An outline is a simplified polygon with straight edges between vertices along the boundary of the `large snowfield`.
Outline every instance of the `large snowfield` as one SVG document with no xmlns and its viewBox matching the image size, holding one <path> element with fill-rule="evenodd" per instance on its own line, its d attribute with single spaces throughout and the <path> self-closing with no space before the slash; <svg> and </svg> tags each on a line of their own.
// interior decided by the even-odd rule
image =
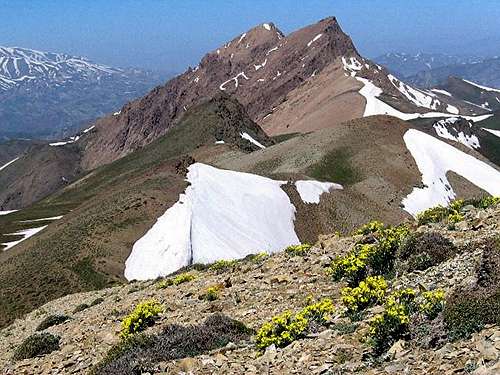
<svg viewBox="0 0 500 375">
<path fill-rule="evenodd" d="M 446 206 L 456 196 L 446 176 L 447 172 L 452 171 L 463 177 L 478 187 L 495 196 L 500 196 L 500 172 L 487 164 L 465 153 L 446 143 L 418 130 L 410 129 L 405 134 L 403 138 L 408 149 L 412 155 L 422 176 L 423 188 L 415 188 L 402 202 L 405 210 L 414 216 L 427 209 L 439 205 Z"/>
<path fill-rule="evenodd" d="M 294 228 L 295 208 L 288 196 L 281 188 L 285 181 L 277 181 L 257 175 L 220 169 L 200 163 L 195 163 L 189 167 L 187 178 L 190 185 L 180 197 L 178 202 L 163 214 L 148 232 L 134 244 L 131 254 L 126 261 L 125 276 L 128 280 L 144 280 L 164 276 L 192 263 L 209 263 L 222 259 L 235 259 L 242 258 L 249 254 L 264 251 L 271 253 L 281 250 L 289 245 L 300 243 Z M 319 195 L 341 185 L 314 182 L 301 180 L 297 187 L 302 199 L 312 202 L 319 202 Z"/>
</svg>

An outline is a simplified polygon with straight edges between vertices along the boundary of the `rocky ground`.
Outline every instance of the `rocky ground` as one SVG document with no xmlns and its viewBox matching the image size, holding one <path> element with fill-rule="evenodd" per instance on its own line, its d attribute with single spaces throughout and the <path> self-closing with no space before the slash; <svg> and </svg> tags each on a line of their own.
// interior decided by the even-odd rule
<svg viewBox="0 0 500 375">
<path fill-rule="evenodd" d="M 397 341 L 386 354 L 375 362 L 369 355 L 371 349 L 366 342 L 368 330 L 367 320 L 380 311 L 380 305 L 372 308 L 362 321 L 352 323 L 342 315 L 339 294 L 343 283 L 335 283 L 324 271 L 335 256 L 346 253 L 356 241 L 355 237 L 339 237 L 330 235 L 322 237 L 306 256 L 291 256 L 285 253 L 279 253 L 258 261 L 246 260 L 229 269 L 222 271 L 207 270 L 195 271 L 196 280 L 158 290 L 157 281 L 135 282 L 99 291 L 70 295 L 48 303 L 0 331 L 0 369 L 6 374 L 59 374 L 88 373 L 93 365 L 97 364 L 114 344 L 118 343 L 121 320 L 141 301 L 154 297 L 166 306 L 166 310 L 148 333 L 160 332 L 168 323 L 182 324 L 199 323 L 215 312 L 221 312 L 244 323 L 251 328 L 257 329 L 272 317 L 286 310 L 297 311 L 304 307 L 309 295 L 315 300 L 325 297 L 332 298 L 339 310 L 329 326 L 282 349 L 270 347 L 260 356 L 252 341 L 236 344 L 230 343 L 222 348 L 200 356 L 161 363 L 160 367 L 164 374 L 242 374 L 342 374 L 349 373 L 372 374 L 500 374 L 500 326 L 487 326 L 469 339 L 453 342 L 431 349 L 425 349 L 414 342 Z M 470 210 L 463 221 L 452 230 L 443 225 L 435 224 L 414 228 L 419 231 L 436 231 L 448 238 L 460 249 L 466 249 L 451 259 L 426 270 L 403 275 L 390 281 L 389 287 L 443 288 L 448 293 L 473 283 L 476 276 L 476 269 L 481 259 L 482 248 L 475 245 L 499 233 L 500 206 L 484 210 Z M 11 356 L 25 338 L 34 333 L 38 324 L 50 314 L 65 314 L 71 316 L 70 320 L 45 330 L 61 337 L 60 349 L 42 357 L 14 362 Z M 219 299 L 209 302 L 198 298 L 209 285 L 225 283 Z M 89 304 L 98 298 L 103 298 L 104 302 L 76 313 L 72 311 L 83 302 Z"/>
</svg>

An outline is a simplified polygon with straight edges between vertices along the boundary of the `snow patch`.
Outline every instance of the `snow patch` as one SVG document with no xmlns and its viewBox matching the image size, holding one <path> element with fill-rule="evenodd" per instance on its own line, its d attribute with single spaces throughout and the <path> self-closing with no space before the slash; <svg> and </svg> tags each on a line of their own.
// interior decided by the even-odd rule
<svg viewBox="0 0 500 375">
<path fill-rule="evenodd" d="M 493 196 L 500 196 L 500 172 L 487 164 L 425 133 L 411 128 L 405 134 L 403 138 L 408 149 L 412 155 L 422 176 L 423 188 L 415 188 L 402 202 L 405 211 L 415 216 L 426 209 L 439 205 L 447 205 L 456 196 L 446 176 L 446 172 L 453 171 Z"/>
<path fill-rule="evenodd" d="M 19 210 L 8 210 L 6 211 L 0 211 L 0 216 L 7 215 L 14 212 L 16 212 Z"/>
<path fill-rule="evenodd" d="M 44 218 L 36 219 L 26 220 L 20 221 L 18 222 L 25 223 L 35 222 L 46 221 L 53 221 L 61 219 L 63 216 L 62 214 L 61 216 L 57 216 Z"/>
<path fill-rule="evenodd" d="M 214 143 L 217 144 L 225 144 L 225 141 L 223 140 L 218 140 Z"/>
<path fill-rule="evenodd" d="M 437 135 L 442 138 L 455 141 L 460 143 L 466 146 L 471 149 L 475 149 L 480 148 L 479 140 L 476 135 L 467 135 L 451 126 L 459 120 L 458 118 L 450 118 L 436 122 L 433 126 L 435 130 Z M 450 133 L 449 128 L 450 126 L 456 135 Z M 472 126 L 470 123 L 469 125 L 470 129 Z"/>
<path fill-rule="evenodd" d="M 263 63 L 256 65 L 254 63 L 254 67 L 256 71 L 266 66 L 267 62 L 267 58 L 266 58 Z"/>
<path fill-rule="evenodd" d="M 134 244 L 132 251 L 125 264 L 125 277 L 129 280 L 136 279 L 141 280 L 152 279 L 172 273 L 182 267 L 195 263 L 209 263 L 222 259 L 238 259 L 259 251 L 276 252 L 292 244 L 300 243 L 294 229 L 295 209 L 288 196 L 281 188 L 283 182 L 252 174 L 220 169 L 196 162 L 188 168 L 187 180 L 190 184 L 184 194 L 180 194 L 179 201 L 166 211 L 146 234 Z"/>
<path fill-rule="evenodd" d="M 265 149 L 266 147 L 257 141 L 247 133 L 245 132 L 240 133 L 240 135 L 242 138 L 247 140 L 258 147 L 262 149 Z"/>
<path fill-rule="evenodd" d="M 433 110 L 436 110 L 441 103 L 438 99 L 433 98 L 432 96 L 428 95 L 423 92 L 405 84 L 389 73 L 388 77 L 391 82 L 398 90 L 401 93 L 411 102 L 417 106 Z"/>
<path fill-rule="evenodd" d="M 452 94 L 445 90 L 439 89 L 431 89 L 431 91 L 437 93 L 451 97 L 452 97 Z"/>
<path fill-rule="evenodd" d="M 307 43 L 307 47 L 309 47 L 316 41 L 321 38 L 322 34 L 321 32 L 320 34 L 316 35 L 312 40 Z"/>
<path fill-rule="evenodd" d="M 459 113 L 459 109 L 456 107 L 452 105 L 448 104 L 447 107 L 447 111 L 450 113 L 458 115 Z"/>
<path fill-rule="evenodd" d="M 8 162 L 2 166 L 0 166 L 0 171 L 1 171 L 6 168 L 13 163 L 19 159 L 21 157 L 16 157 L 16 158 Z"/>
<path fill-rule="evenodd" d="M 332 189 L 343 189 L 342 185 L 337 184 L 329 182 L 322 182 L 311 180 L 300 180 L 295 182 L 295 185 L 300 196 L 303 202 L 307 203 L 311 203 L 318 204 L 320 200 L 320 196 L 324 193 L 328 193 Z"/>
<path fill-rule="evenodd" d="M 496 92 L 500 93 L 500 89 L 497 89 L 480 85 L 471 81 L 463 79 L 463 81 L 468 83 L 483 90 L 491 92 Z"/>
<path fill-rule="evenodd" d="M 42 226 L 42 227 L 26 229 L 27 230 L 21 230 L 13 233 L 7 234 L 5 234 L 5 236 L 14 235 L 19 236 L 19 235 L 24 237 L 19 240 L 0 244 L 6 247 L 2 250 L 4 251 L 8 250 L 29 238 L 35 235 L 47 227 L 48 226 Z"/>
<path fill-rule="evenodd" d="M 226 90 L 225 85 L 231 82 L 232 81 L 234 81 L 235 88 L 238 88 L 239 84 L 239 77 L 243 77 L 245 80 L 249 80 L 249 78 L 244 74 L 246 73 L 242 72 L 240 73 L 234 77 L 224 82 L 219 86 L 220 90 L 224 91 Z"/>
<path fill-rule="evenodd" d="M 94 125 L 90 127 L 84 130 L 83 129 L 83 134 L 85 134 L 89 132 L 95 128 L 95 125 Z"/>
<path fill-rule="evenodd" d="M 489 129 L 487 128 L 481 128 L 484 130 L 498 137 L 500 137 L 500 130 Z"/>
<path fill-rule="evenodd" d="M 265 23 L 262 25 L 266 30 L 270 31 L 271 29 L 271 28 L 270 24 Z"/>
</svg>

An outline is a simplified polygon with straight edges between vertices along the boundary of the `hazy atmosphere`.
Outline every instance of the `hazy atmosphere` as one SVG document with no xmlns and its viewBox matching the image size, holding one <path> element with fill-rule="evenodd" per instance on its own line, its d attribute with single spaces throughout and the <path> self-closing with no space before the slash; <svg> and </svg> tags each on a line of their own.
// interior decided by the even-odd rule
<svg viewBox="0 0 500 375">
<path fill-rule="evenodd" d="M 106 1 L 76 0 L 65 2 L 50 0 L 1 0 L 0 45 L 22 47 L 81 55 L 102 63 L 123 67 L 134 66 L 164 71 L 182 71 L 188 65 L 195 65 L 203 54 L 240 33 L 262 22 L 274 22 L 285 34 L 328 16 L 336 16 L 344 30 L 354 39 L 360 52 L 371 58 L 390 51 L 417 52 L 441 52 L 453 54 L 477 54 L 484 57 L 498 54 L 497 48 L 500 44 L 500 7 L 497 0 L 425 0 L 417 1 L 395 0 L 278 1 L 260 0 L 249 2 L 216 0 L 210 1 L 110 0 Z"/>
</svg>

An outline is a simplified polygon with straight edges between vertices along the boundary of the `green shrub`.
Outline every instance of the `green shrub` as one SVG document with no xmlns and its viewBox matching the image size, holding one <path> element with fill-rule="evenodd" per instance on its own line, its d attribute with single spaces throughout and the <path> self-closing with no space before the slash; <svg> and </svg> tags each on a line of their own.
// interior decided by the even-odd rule
<svg viewBox="0 0 500 375">
<path fill-rule="evenodd" d="M 104 298 L 100 297 L 97 298 L 90 303 L 90 307 L 98 305 L 102 303 L 103 301 L 104 303 Z"/>
<path fill-rule="evenodd" d="M 53 326 L 61 324 L 70 319 L 70 317 L 62 314 L 54 314 L 56 315 L 52 315 L 48 316 L 37 326 L 36 331 L 41 331 Z"/>
<path fill-rule="evenodd" d="M 467 338 L 473 333 L 479 331 L 487 324 L 500 324 L 500 237 L 495 237 L 487 240 L 483 245 L 484 249 L 481 261 L 477 271 L 477 283 L 465 289 L 461 289 L 456 291 L 447 298 L 443 312 L 444 322 L 449 335 L 452 340 L 456 339 Z"/>
<path fill-rule="evenodd" d="M 396 254 L 397 260 L 397 269 L 401 272 L 410 272 L 416 270 L 424 270 L 430 267 L 441 263 L 453 257 L 458 251 L 455 245 L 449 240 L 436 232 L 428 233 L 413 233 L 405 237 L 400 246 Z"/>
<path fill-rule="evenodd" d="M 446 220 L 451 223 L 455 223 L 463 220 L 464 218 L 461 212 L 462 208 L 468 205 L 472 205 L 476 208 L 484 209 L 497 204 L 500 203 L 500 197 L 494 197 L 488 196 L 477 199 L 464 200 L 460 199 L 451 202 L 447 208 L 440 205 L 429 209 L 417 215 L 417 221 L 418 225 L 422 225 L 430 223 L 437 223 Z"/>
<path fill-rule="evenodd" d="M 121 375 L 151 373 L 159 373 L 158 363 L 184 358 L 191 358 L 225 346 L 230 342 L 237 344 L 248 339 L 253 332 L 242 323 L 220 314 L 214 314 L 206 319 L 202 324 L 184 326 L 175 324 L 167 325 L 160 334 L 151 335 L 139 334 L 131 336 L 112 347 L 103 360 L 90 371 L 95 375 Z"/>
<path fill-rule="evenodd" d="M 386 305 L 383 313 L 376 316 L 369 322 L 370 328 L 370 342 L 376 354 L 381 354 L 391 346 L 394 342 L 403 337 L 408 333 L 408 328 L 410 320 L 410 317 L 406 308 L 403 304 L 395 303 L 390 303 Z"/>
<path fill-rule="evenodd" d="M 331 318 L 331 314 L 335 311 L 335 308 L 332 300 L 328 298 L 325 298 L 316 303 L 308 305 L 302 310 L 298 314 L 310 321 L 323 325 L 329 322 Z"/>
<path fill-rule="evenodd" d="M 224 285 L 222 284 L 214 284 L 216 285 L 209 286 L 205 291 L 200 297 L 200 299 L 203 299 L 207 301 L 214 301 L 218 299 L 220 294 L 220 291 L 224 289 Z"/>
<path fill-rule="evenodd" d="M 77 313 L 85 310 L 93 306 L 95 306 L 105 301 L 104 300 L 104 299 L 100 297 L 97 298 L 89 304 L 85 303 L 78 305 L 77 305 L 73 311 L 73 313 Z"/>
<path fill-rule="evenodd" d="M 302 256 L 306 255 L 309 251 L 311 249 L 312 245 L 305 243 L 307 244 L 294 245 L 288 246 L 285 250 L 286 253 L 291 256 Z"/>
<path fill-rule="evenodd" d="M 348 287 L 341 289 L 341 299 L 344 306 L 346 307 L 349 314 L 354 314 L 363 310 L 366 308 L 378 303 L 382 302 L 387 288 L 387 284 L 385 280 L 382 276 L 371 276 L 373 277 L 368 277 L 363 281 L 360 282 L 358 286 L 354 288 Z"/>
<path fill-rule="evenodd" d="M 436 318 L 439 313 L 443 310 L 445 301 L 445 294 L 443 290 L 436 290 L 432 291 L 427 291 L 422 293 L 421 297 L 421 301 L 418 307 L 419 311 L 426 315 L 427 318 L 432 319 Z"/>
<path fill-rule="evenodd" d="M 359 235 L 366 235 L 374 233 L 379 231 L 383 229 L 384 228 L 384 224 L 382 222 L 378 221 L 375 220 L 363 225 L 358 229 L 356 230 L 354 234 Z"/>
<path fill-rule="evenodd" d="M 443 313 L 446 329 L 451 340 L 461 339 L 470 337 L 471 334 L 482 330 L 486 324 L 500 324 L 500 288 L 471 288 L 469 289 L 457 291 L 447 298 L 444 308 Z"/>
<path fill-rule="evenodd" d="M 43 355 L 48 354 L 56 350 L 59 350 L 59 344 L 60 338 L 51 334 L 45 332 L 31 335 L 23 341 L 15 351 L 13 357 L 15 361 L 20 360 L 32 358 Z"/>
<path fill-rule="evenodd" d="M 328 323 L 332 314 L 335 309 L 332 300 L 325 298 L 314 304 L 309 305 L 296 314 L 288 311 L 274 317 L 268 322 L 264 323 L 258 331 L 255 338 L 257 348 L 261 351 L 274 344 L 277 347 L 284 347 L 288 345 L 292 342 L 306 335 L 312 324 L 316 324 L 323 325 Z"/>
<path fill-rule="evenodd" d="M 269 256 L 270 255 L 266 252 L 262 252 L 255 254 L 251 254 L 244 258 L 247 260 L 256 263 L 260 263 L 267 259 Z"/>
<path fill-rule="evenodd" d="M 229 269 L 234 267 L 237 263 L 237 261 L 235 260 L 219 260 L 211 265 L 209 268 L 210 270 L 219 272 L 220 271 L 225 271 Z"/>
<path fill-rule="evenodd" d="M 73 311 L 73 314 L 83 311 L 89 308 L 90 306 L 89 304 L 85 303 L 77 305 Z"/>
<path fill-rule="evenodd" d="M 465 205 L 470 204 L 477 208 L 485 209 L 496 205 L 500 203 L 500 197 L 487 196 L 477 199 L 467 200 L 465 201 Z"/>
<path fill-rule="evenodd" d="M 189 282 L 195 279 L 197 277 L 193 274 L 188 272 L 185 273 L 182 273 L 171 278 L 164 280 L 160 281 L 157 285 L 158 290 L 159 289 L 163 289 L 169 286 L 175 286 L 180 285 L 180 284 Z"/>
<path fill-rule="evenodd" d="M 151 300 L 144 301 L 138 304 L 130 314 L 122 320 L 122 326 L 120 334 L 121 338 L 126 338 L 138 332 L 141 332 L 149 326 L 153 325 L 155 319 L 158 315 L 164 311 L 164 306 L 154 299 L 149 299 Z"/>
</svg>

